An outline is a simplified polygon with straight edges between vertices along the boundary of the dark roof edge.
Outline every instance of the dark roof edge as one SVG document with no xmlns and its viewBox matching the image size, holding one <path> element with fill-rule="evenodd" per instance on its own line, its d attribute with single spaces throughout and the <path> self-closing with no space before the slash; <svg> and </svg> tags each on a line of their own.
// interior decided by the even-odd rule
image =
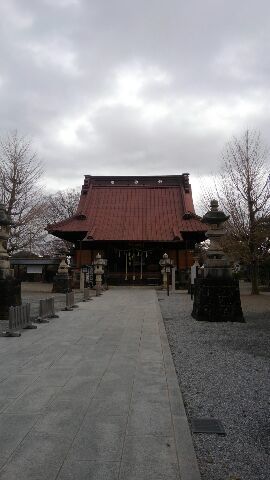
<svg viewBox="0 0 270 480">
<path fill-rule="evenodd" d="M 130 179 L 131 178 L 151 178 L 168 177 L 166 178 L 180 177 L 183 175 L 191 175 L 188 173 L 184 173 L 180 174 L 175 174 L 167 175 L 162 174 L 148 175 L 89 175 L 87 174 L 83 176 L 88 177 L 95 179 L 112 178 L 122 178 L 120 179 L 126 178 Z"/>
<path fill-rule="evenodd" d="M 155 186 L 162 187 L 170 186 L 181 187 L 184 189 L 185 193 L 190 193 L 191 188 L 189 181 L 189 173 L 184 173 L 180 175 L 150 175 L 142 176 L 138 175 L 126 176 L 108 176 L 110 175 L 102 176 L 97 176 L 85 175 L 84 179 L 84 183 L 82 187 L 82 195 L 86 194 L 91 187 L 96 187 L 100 186 L 109 187 L 125 186 L 132 187 L 130 186 L 138 187 L 142 186 L 147 187 Z"/>
</svg>

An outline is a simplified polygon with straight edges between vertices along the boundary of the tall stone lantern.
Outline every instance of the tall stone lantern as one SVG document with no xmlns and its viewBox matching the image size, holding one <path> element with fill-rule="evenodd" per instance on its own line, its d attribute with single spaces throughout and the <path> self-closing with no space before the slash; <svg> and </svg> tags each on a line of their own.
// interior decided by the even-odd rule
<svg viewBox="0 0 270 480">
<path fill-rule="evenodd" d="M 169 275 L 168 275 L 171 271 L 172 261 L 169 257 L 167 253 L 165 253 L 164 252 L 163 257 L 159 262 L 160 266 L 162 267 L 161 270 L 162 278 L 163 282 L 162 283 L 162 287 L 163 289 L 167 289 L 168 287 Z"/>
<path fill-rule="evenodd" d="M 107 264 L 107 260 L 102 258 L 100 254 L 101 253 L 98 253 L 94 261 L 94 267 L 95 265 L 94 271 L 96 283 L 96 291 L 97 295 L 99 294 L 102 287 L 102 276 L 104 273 L 104 268 Z"/>
<path fill-rule="evenodd" d="M 7 251 L 6 246 L 9 236 L 9 228 L 12 224 L 11 220 L 7 212 L 3 203 L 0 203 L 0 319 L 7 319 L 9 315 L 9 306 L 15 306 L 21 304 L 21 287 L 20 282 L 14 279 L 14 271 L 10 268 L 10 264 L 9 257 Z"/>
<path fill-rule="evenodd" d="M 206 259 L 203 271 L 203 277 L 195 278 L 194 283 L 194 301 L 192 315 L 195 319 L 199 320 L 219 322 L 230 321 L 244 321 L 241 305 L 239 286 L 239 281 L 232 276 L 232 270 L 229 262 L 221 246 L 220 241 L 226 234 L 226 230 L 223 224 L 230 218 L 226 214 L 218 209 L 218 202 L 215 200 L 211 200 L 210 209 L 204 216 L 202 220 L 208 227 L 206 235 L 210 241 L 210 245 L 206 253 Z"/>
</svg>

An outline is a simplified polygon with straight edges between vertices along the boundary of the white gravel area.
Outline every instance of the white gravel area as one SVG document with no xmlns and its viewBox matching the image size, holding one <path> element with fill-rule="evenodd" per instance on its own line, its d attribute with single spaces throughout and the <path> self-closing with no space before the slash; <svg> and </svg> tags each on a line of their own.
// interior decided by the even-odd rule
<svg viewBox="0 0 270 480">
<path fill-rule="evenodd" d="M 246 323 L 221 323 L 199 322 L 191 318 L 192 302 L 188 294 L 178 293 L 167 297 L 166 292 L 158 292 L 158 297 L 173 358 L 189 421 L 193 418 L 212 417 L 221 420 L 226 432 L 225 436 L 214 434 L 192 434 L 201 474 L 203 480 L 270 480 L 270 361 L 270 296 L 266 294 L 256 297 L 245 294 L 242 298 L 242 305 Z"/>
</svg>

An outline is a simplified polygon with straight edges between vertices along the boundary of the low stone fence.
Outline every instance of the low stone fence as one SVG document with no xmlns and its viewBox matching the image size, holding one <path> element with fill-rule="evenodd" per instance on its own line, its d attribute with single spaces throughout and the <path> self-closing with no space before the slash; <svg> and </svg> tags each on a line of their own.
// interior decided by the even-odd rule
<svg viewBox="0 0 270 480">
<path fill-rule="evenodd" d="M 49 298 L 41 299 L 39 305 L 39 315 L 37 319 L 38 324 L 39 323 L 44 323 L 48 322 L 47 318 L 60 318 L 55 313 L 54 299 L 55 298 L 51 297 Z"/>
<path fill-rule="evenodd" d="M 10 336 L 17 337 L 22 335 L 16 330 L 29 329 L 33 329 L 38 327 L 33 325 L 30 319 L 30 304 L 28 303 L 18 306 L 11 306 L 9 309 L 9 314 L 8 329 L 5 331 L 0 333 L 1 336 L 12 337 Z"/>
<path fill-rule="evenodd" d="M 10 311 L 9 320 L 4 320 L 0 319 L 0 336 L 18 336 L 22 335 L 17 331 L 27 328 L 37 328 L 37 326 L 32 324 L 31 320 L 35 323 L 48 323 L 48 319 L 53 318 L 58 318 L 58 315 L 55 314 L 55 310 L 61 310 L 70 311 L 79 306 L 75 304 L 75 297 L 78 302 L 91 300 L 91 289 L 86 288 L 83 293 L 71 291 L 66 294 L 57 294 L 52 297 L 40 299 L 35 292 L 33 296 L 28 295 L 24 300 L 24 304 L 17 307 L 10 307 Z M 30 304 L 31 306 L 31 317 L 30 314 Z"/>
</svg>

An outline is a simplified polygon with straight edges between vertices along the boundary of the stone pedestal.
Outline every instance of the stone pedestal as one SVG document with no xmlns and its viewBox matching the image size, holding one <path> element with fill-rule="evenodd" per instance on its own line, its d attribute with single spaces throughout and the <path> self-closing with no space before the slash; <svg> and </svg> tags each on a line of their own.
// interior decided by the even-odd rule
<svg viewBox="0 0 270 480">
<path fill-rule="evenodd" d="M 101 294 L 102 288 L 102 275 L 100 274 L 96 274 L 96 296 L 99 296 Z"/>
<path fill-rule="evenodd" d="M 222 278 L 195 278 L 194 299 L 192 314 L 193 318 L 200 321 L 223 322 L 227 321 L 236 322 L 244 322 L 240 299 L 239 284 L 238 280 L 227 277 L 226 279 Z"/>
<path fill-rule="evenodd" d="M 164 267 L 161 271 L 162 277 L 162 289 L 168 290 L 167 289 L 167 285 L 168 277 L 165 269 Z"/>
<path fill-rule="evenodd" d="M 21 304 L 21 283 L 17 280 L 12 277 L 13 276 L 9 276 L 5 278 L 0 278 L 0 320 L 7 320 L 9 316 L 9 307 L 19 305 Z"/>
<path fill-rule="evenodd" d="M 62 256 L 61 261 L 59 265 L 58 271 L 56 275 L 53 280 L 53 293 L 66 293 L 72 289 L 72 282 L 68 272 L 68 266 L 66 262 L 66 256 Z"/>
<path fill-rule="evenodd" d="M 65 293 L 72 290 L 71 285 L 71 278 L 66 274 L 57 273 L 53 280 L 53 293 Z"/>
</svg>

